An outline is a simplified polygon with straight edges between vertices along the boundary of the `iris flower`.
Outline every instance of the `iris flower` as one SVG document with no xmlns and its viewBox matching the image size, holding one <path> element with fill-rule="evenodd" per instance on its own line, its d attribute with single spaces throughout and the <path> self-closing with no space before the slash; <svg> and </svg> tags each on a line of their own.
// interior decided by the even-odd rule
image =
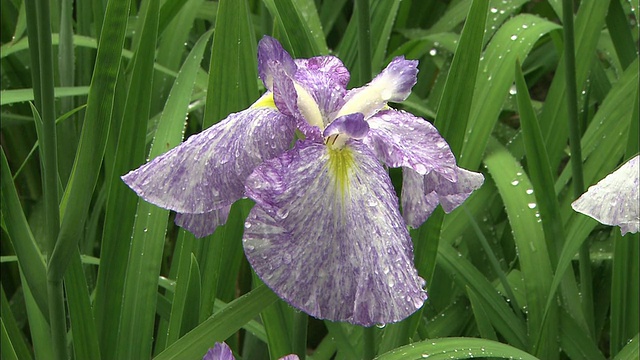
<svg viewBox="0 0 640 360">
<path fill-rule="evenodd" d="M 222 343 L 216 342 L 213 348 L 209 349 L 208 352 L 204 355 L 203 360 L 236 360 L 231 350 L 227 344 L 223 342 Z M 279 358 L 279 360 L 299 360 L 298 356 L 294 354 L 290 354 L 292 355 L 287 355 L 283 357 Z"/>
<path fill-rule="evenodd" d="M 638 166 L 639 156 L 637 155 L 624 164 L 618 169 L 591 187 L 575 201 L 571 205 L 574 210 L 591 217 L 603 224 L 615 226 L 620 226 L 622 236 L 629 232 L 636 233 L 639 231 L 640 223 L 640 211 L 639 182 L 640 170 Z"/>
<path fill-rule="evenodd" d="M 350 74 L 338 57 L 320 56 L 307 59 L 293 59 L 274 38 L 264 36 L 258 47 L 259 76 L 268 91 L 249 108 L 234 114 L 123 177 L 124 181 L 146 201 L 177 212 L 176 223 L 200 237 L 213 233 L 216 227 L 226 221 L 231 204 L 245 196 L 256 202 L 246 220 L 243 239 L 245 255 L 258 276 L 284 300 L 314 317 L 369 326 L 402 320 L 421 307 L 426 299 L 425 283 L 414 268 L 412 242 L 406 225 L 418 227 L 440 203 L 447 213 L 463 202 L 483 181 L 483 175 L 459 168 L 447 143 L 430 123 L 407 112 L 392 109 L 386 103 L 405 101 L 416 82 L 417 62 L 397 57 L 367 85 L 347 91 Z M 404 172 L 402 199 L 404 219 L 399 210 L 399 203 L 386 167 L 402 167 Z"/>
</svg>

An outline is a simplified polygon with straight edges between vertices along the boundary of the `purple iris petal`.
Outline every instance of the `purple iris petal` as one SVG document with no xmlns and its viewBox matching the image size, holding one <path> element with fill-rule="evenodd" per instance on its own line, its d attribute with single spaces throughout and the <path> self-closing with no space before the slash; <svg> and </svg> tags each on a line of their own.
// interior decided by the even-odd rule
<svg viewBox="0 0 640 360">
<path fill-rule="evenodd" d="M 448 213 L 452 211 L 466 200 L 472 192 L 479 188 L 484 183 L 484 178 L 482 174 L 466 170 L 456 166 L 454 169 L 457 181 L 453 181 L 439 172 L 433 171 L 424 176 L 417 173 L 411 169 L 407 168 L 403 168 L 403 181 L 402 196 L 403 215 L 408 225 L 417 228 L 428 218 L 438 204 L 442 205 L 444 211 Z"/>
<path fill-rule="evenodd" d="M 198 238 L 204 237 L 213 233 L 217 227 L 226 223 L 230 210 L 230 205 L 212 211 L 200 214 L 196 214 L 178 213 L 175 219 L 175 223 L 179 226 L 189 231 Z"/>
<path fill-rule="evenodd" d="M 369 124 L 364 120 L 364 116 L 360 113 L 356 113 L 339 117 L 332 122 L 324 131 L 323 136 L 326 137 L 336 134 L 343 134 L 349 137 L 349 138 L 360 139 L 367 135 L 369 128 Z"/>
<path fill-rule="evenodd" d="M 350 79 L 350 74 L 348 70 L 344 65 L 341 60 L 333 56 L 317 56 L 307 59 L 296 59 L 295 61 L 299 68 L 320 73 L 325 74 L 345 89 Z"/>
<path fill-rule="evenodd" d="M 231 204 L 244 195 L 244 181 L 254 168 L 265 160 L 275 157 L 288 148 L 294 134 L 295 125 L 293 120 L 272 108 L 250 108 L 241 112 L 232 114 L 226 119 L 196 135 L 192 136 L 182 144 L 122 177 L 125 183 L 147 201 L 161 207 L 181 213 L 195 214 L 208 212 Z"/>
<path fill-rule="evenodd" d="M 396 57 L 384 70 L 369 83 L 362 87 L 350 90 L 347 94 L 345 99 L 345 103 L 338 113 L 339 116 L 357 112 L 361 112 L 367 118 L 379 111 L 386 105 L 388 101 L 400 102 L 405 100 L 410 93 L 411 89 L 417 80 L 417 75 L 418 71 L 417 66 L 418 62 L 414 60 L 405 60 L 404 57 Z"/>
<path fill-rule="evenodd" d="M 204 355 L 203 360 L 235 360 L 232 351 L 226 343 L 220 343 L 216 342 L 213 348 L 209 349 L 208 352 Z"/>
<path fill-rule="evenodd" d="M 619 226 L 623 235 L 629 232 L 638 233 L 640 225 L 639 170 L 638 164 L 639 160 L 639 156 L 635 156 L 624 164 L 618 169 L 588 189 L 582 196 L 572 203 L 572 208 L 576 211 L 591 217 L 606 225 Z"/>
<path fill-rule="evenodd" d="M 391 167 L 408 167 L 423 175 L 435 170 L 451 181 L 456 182 L 456 174 L 454 170 L 456 166 L 455 158 L 448 145 L 434 126 L 427 121 L 404 111 L 387 110 L 380 112 L 368 119 L 370 130 L 364 141 L 368 145 L 372 148 L 378 157 L 386 164 Z"/>
<path fill-rule="evenodd" d="M 292 149 L 258 167 L 247 181 L 247 195 L 257 202 L 247 219 L 243 241 L 247 258 L 258 275 L 281 297 L 294 306 L 316 317 L 336 321 L 345 321 L 366 326 L 402 320 L 420 307 L 427 296 L 422 288 L 424 284 L 413 265 L 412 243 L 403 220 L 398 210 L 398 201 L 387 173 L 367 146 L 355 141 L 340 150 L 331 150 L 325 145 L 307 141 L 299 143 Z"/>
<path fill-rule="evenodd" d="M 258 45 L 258 73 L 266 88 L 273 91 L 273 78 L 281 75 L 292 76 L 295 74 L 297 67 L 294 61 L 288 52 L 286 52 L 280 43 L 275 39 L 265 35 L 260 41 Z"/>
</svg>

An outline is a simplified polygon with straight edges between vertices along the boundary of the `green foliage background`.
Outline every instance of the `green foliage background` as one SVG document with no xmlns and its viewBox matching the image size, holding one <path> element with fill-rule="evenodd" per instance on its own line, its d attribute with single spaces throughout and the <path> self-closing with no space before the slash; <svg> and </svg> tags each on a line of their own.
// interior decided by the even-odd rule
<svg viewBox="0 0 640 360">
<path fill-rule="evenodd" d="M 0 332 L 2 359 L 199 359 L 217 341 L 226 341 L 239 359 L 274 359 L 293 352 L 306 359 L 458 359 L 475 357 L 536 359 L 638 359 L 639 238 L 575 213 L 569 205 L 581 193 L 638 152 L 638 1 L 621 0 L 541 1 L 513 0 L 356 0 L 141 0 L 39 1 L 1 0 L 2 232 L 1 251 L 2 287 Z M 438 209 L 422 227 L 412 230 L 416 267 L 427 281 L 430 298 L 421 310 L 400 323 L 368 328 L 313 319 L 285 304 L 253 275 L 243 254 L 241 242 L 244 219 L 252 205 L 247 199 L 234 204 L 228 223 L 203 240 L 173 225 L 173 213 L 144 202 L 122 183 L 119 176 L 177 145 L 185 138 L 252 104 L 264 90 L 257 77 L 256 42 L 265 34 L 276 36 L 294 57 L 335 54 L 352 72 L 351 87 L 364 84 L 396 55 L 420 60 L 418 82 L 409 100 L 398 106 L 432 121 L 451 145 L 461 167 L 484 172 L 486 184 L 450 215 Z M 401 172 L 390 170 L 394 183 L 401 184 Z"/>
</svg>

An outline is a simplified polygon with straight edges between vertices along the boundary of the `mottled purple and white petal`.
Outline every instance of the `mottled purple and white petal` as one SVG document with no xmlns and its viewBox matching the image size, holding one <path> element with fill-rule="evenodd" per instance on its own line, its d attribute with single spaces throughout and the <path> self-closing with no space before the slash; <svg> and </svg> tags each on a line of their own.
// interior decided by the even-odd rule
<svg viewBox="0 0 640 360">
<path fill-rule="evenodd" d="M 363 141 L 370 146 L 379 158 L 390 167 L 408 167 L 422 175 L 435 171 L 454 183 L 457 179 L 455 170 L 456 166 L 455 158 L 448 145 L 432 124 L 407 112 L 394 110 L 383 110 L 367 120 L 371 129 Z"/>
<path fill-rule="evenodd" d="M 361 139 L 366 136 L 369 130 L 369 126 L 368 122 L 364 120 L 364 116 L 360 113 L 353 114 L 345 115 L 336 119 L 328 125 L 323 134 L 324 137 L 328 137 L 332 135 L 339 134 L 345 135 L 347 138 Z"/>
<path fill-rule="evenodd" d="M 277 156 L 287 149 L 294 135 L 295 121 L 270 107 L 253 107 L 241 112 L 229 115 L 226 119 L 196 135 L 189 137 L 184 143 L 123 176 L 123 181 L 145 200 L 158 206 L 181 213 L 198 214 L 208 212 L 229 205 L 244 196 L 244 182 L 253 169 L 263 161 Z"/>
<path fill-rule="evenodd" d="M 328 56 L 320 56 L 305 60 L 297 60 L 296 63 L 300 65 L 295 75 L 294 81 L 298 85 L 297 89 L 302 88 L 304 92 L 308 93 L 318 108 L 323 120 L 323 127 L 327 124 L 344 104 L 344 98 L 347 92 L 346 85 L 349 80 L 349 74 L 341 61 L 334 57 Z M 298 99 L 298 107 L 304 106 L 301 102 L 302 99 Z"/>
<path fill-rule="evenodd" d="M 414 60 L 405 60 L 404 57 L 396 57 L 385 69 L 368 84 L 362 87 L 350 90 L 346 97 L 344 106 L 340 110 L 336 116 L 340 116 L 357 112 L 361 112 L 367 118 L 383 108 L 389 101 L 398 102 L 403 101 L 409 96 L 412 87 L 416 84 L 418 69 L 417 70 L 418 61 Z"/>
<path fill-rule="evenodd" d="M 591 217 L 603 224 L 615 226 L 619 226 L 622 234 L 623 235 L 629 232 L 636 233 L 639 231 L 640 223 L 640 213 L 639 184 L 640 169 L 638 165 L 639 161 L 638 155 L 628 161 L 619 168 L 591 187 L 582 196 L 572 203 L 572 208 L 576 211 Z"/>
<path fill-rule="evenodd" d="M 449 213 L 463 203 L 471 194 L 483 184 L 484 178 L 482 174 L 466 170 L 456 166 L 454 169 L 457 181 L 450 180 L 439 172 L 433 171 L 424 176 L 420 175 L 411 169 L 407 168 L 403 168 L 403 188 L 401 197 L 402 199 L 403 215 L 408 225 L 415 228 L 419 227 L 430 215 L 439 203 L 445 212 Z"/>
<path fill-rule="evenodd" d="M 299 360 L 299 357 L 295 354 L 292 354 L 279 358 L 279 360 Z"/>
<path fill-rule="evenodd" d="M 433 192 L 425 194 L 424 185 L 424 175 L 421 175 L 409 168 L 403 168 L 403 177 L 401 199 L 402 209 L 402 213 L 407 225 L 416 228 L 423 224 L 433 212 L 439 203 L 437 194 Z"/>
<path fill-rule="evenodd" d="M 236 360 L 231 350 L 227 344 L 223 342 L 223 343 L 216 342 L 213 348 L 209 349 L 207 353 L 204 355 L 203 360 Z"/>
<path fill-rule="evenodd" d="M 274 78 L 280 76 L 293 76 L 297 69 L 296 63 L 290 55 L 275 38 L 265 36 L 259 41 L 258 48 L 258 70 L 259 76 L 267 89 L 273 91 Z"/>
<path fill-rule="evenodd" d="M 387 173 L 367 146 L 357 141 L 350 141 L 342 150 L 332 150 L 322 144 L 306 141 L 297 143 L 295 148 L 258 167 L 247 181 L 247 195 L 257 202 L 247 218 L 243 241 L 245 253 L 254 270 L 268 286 L 289 303 L 313 316 L 334 321 L 345 321 L 366 326 L 395 322 L 403 319 L 421 307 L 427 296 L 423 288 L 424 284 L 413 265 L 412 243 L 408 231 L 398 210 L 398 201 Z"/>
<path fill-rule="evenodd" d="M 325 74 L 341 86 L 346 89 L 348 83 L 350 79 L 350 74 L 348 70 L 344 65 L 340 59 L 334 56 L 317 56 L 307 59 L 295 59 L 295 62 L 298 66 L 298 70 L 307 70 L 320 73 Z M 299 81 L 304 82 L 303 80 L 299 79 Z"/>
<path fill-rule="evenodd" d="M 230 210 L 230 205 L 209 212 L 198 214 L 177 213 L 175 219 L 176 224 L 192 233 L 197 238 L 201 238 L 213 234 L 216 228 L 226 223 Z"/>
</svg>

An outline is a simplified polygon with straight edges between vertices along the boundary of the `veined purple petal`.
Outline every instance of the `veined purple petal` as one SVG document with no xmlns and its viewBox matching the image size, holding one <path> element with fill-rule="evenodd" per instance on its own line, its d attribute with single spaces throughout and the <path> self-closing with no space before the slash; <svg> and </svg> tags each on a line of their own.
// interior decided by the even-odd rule
<svg viewBox="0 0 640 360">
<path fill-rule="evenodd" d="M 350 79 L 350 74 L 348 70 L 344 65 L 340 59 L 334 56 L 317 56 L 307 59 L 295 59 L 298 68 L 325 74 L 345 89 Z"/>
<path fill-rule="evenodd" d="M 424 175 L 421 175 L 409 168 L 403 168 L 403 177 L 401 199 L 403 216 L 407 224 L 413 228 L 417 228 L 424 223 L 433 212 L 439 203 L 438 197 L 436 193 L 432 192 L 425 194 L 424 185 Z"/>
<path fill-rule="evenodd" d="M 362 87 L 350 90 L 347 95 L 346 102 L 337 115 L 338 116 L 359 112 L 364 114 L 366 119 L 384 107 L 388 101 L 398 102 L 403 101 L 407 98 L 410 93 L 411 89 L 417 81 L 418 66 L 418 61 L 414 60 L 405 60 L 404 57 L 396 57 L 385 69 L 368 84 Z"/>
<path fill-rule="evenodd" d="M 403 168 L 403 181 L 402 196 L 403 215 L 408 225 L 414 228 L 419 227 L 430 215 L 439 203 L 445 212 L 449 213 L 464 202 L 471 194 L 483 184 L 484 178 L 482 174 L 466 170 L 456 166 L 454 169 L 457 181 L 453 182 L 443 175 L 435 171 L 431 172 L 424 176 L 417 173 L 411 169 L 407 168 Z"/>
<path fill-rule="evenodd" d="M 294 61 L 290 55 L 275 38 L 264 36 L 260 41 L 258 45 L 258 73 L 266 88 L 273 91 L 273 87 L 274 77 L 285 75 L 286 76 L 292 76 L 295 74 L 297 67 Z"/>
<path fill-rule="evenodd" d="M 339 117 L 332 122 L 324 131 L 323 136 L 326 137 L 337 134 L 342 134 L 350 138 L 361 139 L 366 136 L 369 130 L 369 126 L 363 115 L 360 112 Z"/>
<path fill-rule="evenodd" d="M 351 75 L 338 58 L 331 56 L 319 56 L 308 59 L 299 59 L 295 61 L 299 66 L 295 76 L 295 82 L 305 89 L 315 101 L 323 118 L 323 126 L 332 118 L 343 105 L 346 92 L 346 86 Z"/>
<path fill-rule="evenodd" d="M 435 171 L 454 183 L 457 179 L 455 169 L 456 165 L 455 158 L 448 145 L 432 124 L 425 120 L 403 111 L 387 110 L 380 112 L 367 120 L 371 129 L 363 141 L 371 147 L 379 158 L 390 167 L 408 167 L 423 175 Z"/>
<path fill-rule="evenodd" d="M 193 234 L 198 238 L 202 238 L 214 233 L 214 232 L 217 227 L 226 223 L 230 210 L 230 205 L 212 211 L 200 214 L 195 214 L 177 213 L 175 220 L 175 223 L 179 226 L 187 230 Z"/>
<path fill-rule="evenodd" d="M 640 169 L 638 168 L 639 157 L 638 155 L 628 161 L 619 168 L 591 187 L 582 196 L 572 203 L 572 208 L 576 211 L 591 217 L 603 224 L 615 226 L 619 226 L 623 235 L 629 232 L 636 233 L 639 231 L 640 221 L 639 174 Z"/>
<path fill-rule="evenodd" d="M 247 181 L 247 195 L 257 202 L 246 220 L 243 242 L 246 256 L 253 268 L 266 284 L 290 304 L 316 317 L 336 321 L 345 321 L 366 326 L 402 320 L 421 307 L 427 296 L 422 288 L 424 284 L 413 265 L 412 243 L 407 229 L 398 209 L 398 201 L 387 173 L 367 146 L 356 141 L 349 142 L 342 150 L 330 150 L 326 145 L 305 141 L 280 156 L 257 167 Z"/>
<path fill-rule="evenodd" d="M 294 120 L 269 107 L 252 108 L 232 114 L 221 122 L 188 139 L 184 143 L 123 176 L 123 181 L 145 200 L 158 206 L 181 213 L 196 214 L 205 213 L 229 205 L 244 196 L 244 182 L 255 167 L 264 161 L 279 155 L 288 148 L 294 134 L 295 125 Z"/>
<path fill-rule="evenodd" d="M 223 342 L 223 343 L 216 342 L 213 348 L 209 349 L 207 353 L 204 355 L 203 360 L 235 360 L 235 359 L 231 350 L 227 344 Z"/>
</svg>

